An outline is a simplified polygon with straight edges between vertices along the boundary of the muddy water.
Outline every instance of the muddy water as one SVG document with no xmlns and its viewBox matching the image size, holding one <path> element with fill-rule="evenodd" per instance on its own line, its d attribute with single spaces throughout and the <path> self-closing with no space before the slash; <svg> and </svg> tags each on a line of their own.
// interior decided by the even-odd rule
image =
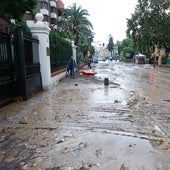
<svg viewBox="0 0 170 170">
<path fill-rule="evenodd" d="M 102 79 L 105 75 L 109 78 L 111 82 L 115 82 L 121 85 L 121 89 L 122 88 L 129 93 L 133 95 L 135 94 L 138 99 L 134 99 L 137 100 L 135 101 L 140 100 L 137 104 L 135 108 L 139 111 L 144 113 L 151 121 L 158 122 L 157 126 L 161 129 L 163 133 L 166 133 L 169 137 L 170 135 L 170 123 L 169 119 L 170 107 L 170 71 L 169 67 L 157 67 L 153 68 L 153 67 L 149 65 L 127 64 L 112 62 L 107 62 L 97 66 L 98 74 L 95 76 Z M 104 69 L 105 74 L 103 74 L 102 69 Z"/>
<path fill-rule="evenodd" d="M 110 80 L 111 81 L 116 82 L 126 89 L 130 91 L 137 91 L 142 95 L 150 99 L 152 102 L 159 103 L 163 101 L 169 100 L 170 82 L 170 71 L 169 67 L 155 67 L 155 68 L 149 65 L 145 65 L 129 64 L 125 65 L 121 63 L 117 63 L 113 62 L 109 62 L 103 63 L 99 66 L 96 68 L 98 73 L 96 76 L 102 79 L 107 76 Z"/>
<path fill-rule="evenodd" d="M 77 169 L 82 166 L 82 161 L 84 166 L 84 167 L 95 170 L 103 170 L 114 169 L 118 170 L 123 169 L 133 170 L 140 169 L 154 170 L 159 168 L 160 169 L 169 169 L 170 163 L 168 157 L 170 153 L 169 151 L 164 151 L 155 149 L 153 145 L 147 140 L 132 137 L 128 137 L 117 135 L 112 134 L 96 133 L 90 133 L 80 136 L 82 137 L 74 139 L 66 144 L 62 147 L 57 147 L 56 150 L 50 151 L 50 158 L 46 159 L 40 166 L 43 170 L 46 167 L 61 167 L 58 169 Z"/>
<path fill-rule="evenodd" d="M 170 167 L 170 163 L 169 159 L 170 153 L 169 135 L 170 129 L 170 119 L 169 115 L 170 111 L 169 98 L 169 68 L 152 68 L 146 65 L 135 65 L 123 63 L 106 62 L 97 64 L 94 68 L 97 74 L 89 77 L 77 74 L 75 79 L 67 78 L 60 82 L 59 85 L 41 93 L 26 102 L 17 102 L 0 109 L 0 151 L 0 169 L 23 169 L 36 170 L 44 169 L 75 170 L 85 167 L 93 170 L 97 169 L 104 170 L 112 169 L 119 170 L 135 170 L 142 169 L 149 170 L 156 169 L 165 170 Z M 109 77 L 109 85 L 105 87 L 103 79 Z M 155 84 L 155 78 L 150 78 L 150 73 L 157 75 Z"/>
</svg>

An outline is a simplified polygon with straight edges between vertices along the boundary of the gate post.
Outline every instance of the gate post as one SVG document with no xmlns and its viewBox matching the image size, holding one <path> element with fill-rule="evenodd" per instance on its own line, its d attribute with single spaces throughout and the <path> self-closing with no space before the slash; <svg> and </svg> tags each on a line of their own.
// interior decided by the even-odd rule
<svg viewBox="0 0 170 170">
<path fill-rule="evenodd" d="M 44 17 L 43 16 L 41 13 L 37 13 L 35 17 L 37 21 L 38 22 L 34 23 L 33 27 L 30 28 L 33 36 L 34 35 L 37 36 L 39 41 L 39 51 L 40 67 L 42 79 L 42 85 L 43 89 L 49 89 L 49 86 L 51 82 L 51 74 L 50 57 L 49 39 L 50 28 L 46 26 L 45 25 L 42 21 Z"/>
<path fill-rule="evenodd" d="M 26 79 L 26 67 L 25 60 L 24 45 L 23 32 L 21 31 L 21 27 L 19 27 L 18 33 L 18 37 L 19 49 L 20 57 L 21 73 L 22 76 L 21 81 L 21 92 L 22 96 L 26 101 L 28 98 L 27 86 Z"/>
<path fill-rule="evenodd" d="M 77 65 L 76 56 L 76 47 L 78 47 L 74 45 L 74 41 L 72 41 L 72 48 L 73 58 L 75 61 Z"/>
</svg>

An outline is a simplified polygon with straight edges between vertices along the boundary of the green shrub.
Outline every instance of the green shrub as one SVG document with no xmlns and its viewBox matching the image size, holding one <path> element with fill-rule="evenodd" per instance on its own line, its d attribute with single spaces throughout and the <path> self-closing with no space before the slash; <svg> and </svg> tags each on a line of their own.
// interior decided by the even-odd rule
<svg viewBox="0 0 170 170">
<path fill-rule="evenodd" d="M 50 56 L 51 68 L 52 70 L 56 70 L 63 67 L 66 67 L 67 63 L 67 62 L 71 57 L 72 53 L 72 49 L 71 42 L 70 42 L 63 38 L 58 35 L 57 32 L 53 31 L 50 32 L 50 38 L 49 36 L 50 42 Z"/>
</svg>

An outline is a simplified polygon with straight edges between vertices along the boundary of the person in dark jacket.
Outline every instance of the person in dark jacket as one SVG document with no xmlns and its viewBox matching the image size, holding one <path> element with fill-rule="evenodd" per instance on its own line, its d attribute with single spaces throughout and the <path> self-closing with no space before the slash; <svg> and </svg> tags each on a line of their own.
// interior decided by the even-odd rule
<svg viewBox="0 0 170 170">
<path fill-rule="evenodd" d="M 70 76 L 73 77 L 75 76 L 75 68 L 76 64 L 74 59 L 73 58 L 72 56 L 68 63 L 68 67 Z"/>
<path fill-rule="evenodd" d="M 92 69 L 91 68 L 91 58 L 88 58 L 88 68 Z"/>
</svg>

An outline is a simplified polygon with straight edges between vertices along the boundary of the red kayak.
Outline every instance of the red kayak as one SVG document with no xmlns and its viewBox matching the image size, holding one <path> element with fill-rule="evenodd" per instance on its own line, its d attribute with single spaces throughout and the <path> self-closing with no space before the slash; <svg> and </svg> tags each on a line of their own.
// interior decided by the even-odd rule
<svg viewBox="0 0 170 170">
<path fill-rule="evenodd" d="M 89 75 L 95 75 L 95 72 L 94 72 L 90 70 L 84 70 L 83 69 L 82 74 Z"/>
</svg>

